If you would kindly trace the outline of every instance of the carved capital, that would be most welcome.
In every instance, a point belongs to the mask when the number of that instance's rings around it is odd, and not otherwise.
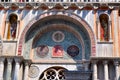
[[[103,61],[104,66],[105,65],[108,64],[108,61],[104,60],[106,61]]]
[[[119,66],[119,61],[114,61],[114,65],[116,66]]]
[[[4,57],[0,57],[0,63],[4,63],[5,58]]]
[[[31,64],[31,60],[24,60],[24,62],[25,66],[29,66]]]

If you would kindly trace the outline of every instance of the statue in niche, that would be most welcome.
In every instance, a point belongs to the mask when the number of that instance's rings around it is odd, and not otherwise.
[[[15,39],[16,37],[17,24],[17,16],[15,15],[10,15],[8,28],[8,34],[7,39]]]
[[[101,41],[108,41],[109,40],[109,36],[108,23],[108,18],[106,16],[102,15],[101,17],[100,15],[100,20],[101,26],[100,30],[101,36]]]

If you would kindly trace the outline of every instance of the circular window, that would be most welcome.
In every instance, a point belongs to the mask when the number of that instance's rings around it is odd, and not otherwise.
[[[44,57],[48,54],[49,50],[47,46],[45,45],[39,45],[41,46],[37,47],[36,51],[38,56],[40,57]]]
[[[76,46],[74,45],[72,45],[68,47],[67,52],[70,56],[74,57],[78,55],[79,53],[79,48]]]
[[[63,41],[65,36],[63,32],[59,31],[57,31],[53,33],[52,37],[53,41],[58,42],[62,42]]]

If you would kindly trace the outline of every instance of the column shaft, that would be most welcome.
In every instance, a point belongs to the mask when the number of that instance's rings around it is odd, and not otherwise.
[[[119,80],[119,63],[120,62],[116,61],[113,63],[115,64],[115,68],[116,80]]]
[[[20,66],[19,62],[16,62],[15,67],[15,71],[14,80],[19,80],[19,70]],[[22,76],[22,75],[21,74],[21,76]]]
[[[100,22],[98,20],[98,29],[97,27],[98,31],[97,29],[98,33],[98,40],[99,42],[101,38],[100,37]]]
[[[8,32],[8,27],[9,21],[6,21],[5,29],[5,33],[4,38],[6,41]]]
[[[97,80],[97,65],[95,61],[93,64],[93,80]]]
[[[104,61],[104,80],[109,80],[108,77],[109,79],[108,74],[108,66],[107,61]]]
[[[29,68],[28,63],[25,63],[25,69],[24,76],[24,80],[29,80],[28,75],[28,70]]]
[[[0,80],[4,80],[3,79],[4,67],[4,58],[0,58]]]
[[[12,59],[7,59],[8,63],[7,64],[7,71],[6,76],[6,80],[12,80],[11,71],[12,73]]]

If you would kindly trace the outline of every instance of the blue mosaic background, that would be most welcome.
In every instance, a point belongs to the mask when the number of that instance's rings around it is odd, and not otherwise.
[[[70,21],[63,19],[50,19],[52,20],[39,21],[31,27],[29,31],[27,32],[25,41],[25,45],[24,49],[25,49],[23,54],[25,58],[29,58],[30,52],[30,50],[32,46],[33,40],[36,34],[40,31],[42,27],[46,27],[47,25],[56,24],[64,24],[69,26],[70,27],[74,28],[81,36],[84,42],[85,46],[85,59],[89,59],[90,57],[90,51],[91,53],[90,44],[90,39],[87,32],[82,25],[78,25],[74,23],[71,21]],[[34,46],[37,46],[44,43],[45,44],[49,46],[49,48],[51,48],[50,46],[57,45],[59,44],[63,46],[65,51],[66,51],[68,46],[75,44],[76,45],[80,48],[80,51],[79,56],[78,56],[73,59],[77,60],[81,60],[81,53],[82,55],[81,51],[82,53],[81,45],[77,38],[71,33],[67,31],[63,31],[65,30],[61,31],[64,32],[65,36],[65,40],[63,42],[59,43],[52,42],[54,41],[50,38],[52,38],[51,36],[54,31],[51,31],[47,33],[43,34],[44,35],[40,37],[42,38],[38,38],[40,39],[35,43],[38,44]],[[68,57],[67,53],[66,55],[65,53],[64,58],[65,59],[71,58],[72,57]],[[50,56],[45,58],[51,58],[51,55],[48,55]],[[35,56],[34,58],[37,59],[39,58]]]

